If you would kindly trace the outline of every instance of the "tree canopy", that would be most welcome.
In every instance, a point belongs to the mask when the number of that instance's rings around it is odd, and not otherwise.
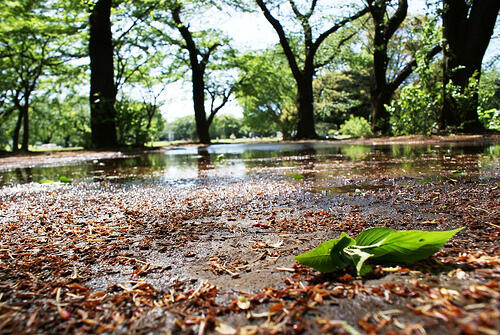
[[[163,127],[162,114],[169,113],[165,98],[173,83],[184,82],[190,85],[197,140],[205,144],[222,135],[210,131],[217,114],[238,104],[243,116],[241,127],[255,134],[269,135],[279,131],[289,138],[316,138],[336,130],[353,116],[368,119],[375,134],[426,133],[433,131],[479,131],[498,123],[498,106],[495,102],[497,70],[486,69],[488,76],[482,75],[482,65],[490,40],[494,38],[500,3],[491,0],[459,1],[438,1],[431,3],[425,12],[412,13],[406,0],[369,0],[338,5],[318,0],[203,0],[163,0],[23,1],[13,0],[0,3],[0,150],[28,151],[31,145],[53,141],[66,145],[80,145],[98,148],[126,145],[143,145],[161,136]],[[277,43],[260,49],[238,47],[231,37],[238,28],[222,25],[233,16],[260,17],[274,33]]]

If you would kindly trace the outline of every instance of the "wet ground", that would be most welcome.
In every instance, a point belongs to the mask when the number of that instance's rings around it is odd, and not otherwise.
[[[437,141],[418,144],[344,144],[321,142],[195,146],[172,148],[146,153],[93,153],[58,159],[25,157],[0,161],[0,333],[173,333],[270,334],[316,333],[497,334],[499,312],[500,142],[494,141],[466,142]],[[435,257],[410,266],[382,264],[367,279],[356,278],[352,268],[334,274],[321,274],[297,264],[292,257],[344,232],[352,236],[369,227],[385,226],[397,229],[445,230],[465,226]],[[59,180],[62,176],[72,179],[72,183],[38,183],[43,180]]]

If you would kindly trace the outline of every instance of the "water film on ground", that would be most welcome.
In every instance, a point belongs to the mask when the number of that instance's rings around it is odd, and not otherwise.
[[[114,158],[67,160],[61,162],[56,159],[40,164],[35,161],[29,166],[0,168],[0,186],[7,186],[29,183],[37,183],[47,179],[57,181],[63,176],[71,179],[73,183],[83,182],[140,183],[165,183],[180,186],[210,180],[242,180],[250,178],[281,178],[294,179],[298,182],[310,182],[315,180],[395,177],[405,176],[426,182],[441,178],[490,178],[498,175],[500,171],[500,143],[402,145],[364,145],[340,144],[329,142],[302,142],[296,143],[220,144],[205,146],[182,146],[147,152],[118,155]],[[354,191],[354,185],[338,189],[332,188],[333,192]],[[372,187],[366,183],[365,188]]]

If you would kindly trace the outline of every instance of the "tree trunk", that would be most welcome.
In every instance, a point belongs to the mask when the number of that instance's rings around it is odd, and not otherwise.
[[[312,81],[313,75],[303,75],[298,81],[296,77],[297,85],[297,99],[296,104],[298,112],[298,119],[296,139],[316,139],[318,137],[315,131],[313,87]]]
[[[116,111],[114,106],[116,99],[116,86],[114,80],[113,49],[113,45],[110,19],[112,2],[111,0],[99,0],[95,5],[90,16],[90,30],[89,49],[91,78],[90,99],[91,119],[92,145],[97,148],[112,147],[117,145],[117,136],[115,122]]]
[[[29,150],[29,103],[28,105],[29,98],[25,98],[25,103],[22,107],[23,119],[23,138],[21,147],[21,151],[24,152],[28,152]]]
[[[477,111],[478,107],[478,98],[477,85],[472,91],[468,90],[471,79],[475,79],[479,83],[482,61],[492,35],[500,7],[500,0],[475,0],[470,2],[465,0],[443,0],[443,38],[445,45],[443,53],[444,59],[444,92],[441,125],[442,129],[449,127],[457,128],[462,127],[464,132],[475,132],[484,130],[484,126],[480,123]],[[446,86],[450,83],[457,87],[463,95],[462,101],[457,101]]]
[[[19,107],[18,110],[18,116],[12,137],[13,143],[12,148],[12,152],[14,152],[14,153],[19,151],[19,135],[22,123],[23,113]]]
[[[373,53],[373,69],[371,81],[371,90],[370,94],[371,108],[371,123],[373,132],[380,132],[384,134],[390,133],[389,114],[385,106],[389,104],[395,91],[402,81],[388,83],[387,78],[388,59],[387,50],[389,41],[400,26],[406,17],[408,7],[407,0],[399,0],[398,7],[392,16],[386,19],[388,1],[379,1],[369,0],[368,7],[374,24]]]
[[[390,103],[393,93],[389,91],[389,86],[387,82],[387,67],[388,63],[387,50],[387,44],[388,42],[384,37],[377,33],[375,33],[373,59],[373,71],[371,77],[371,88],[370,92],[371,112],[371,123],[373,132],[381,132],[382,134],[386,134],[390,131],[389,120],[390,116],[385,105]]]
[[[186,43],[185,47],[188,51],[192,75],[192,81],[193,101],[197,134],[199,142],[205,144],[210,144],[211,140],[210,141],[209,129],[211,121],[207,120],[205,108],[205,78],[204,78],[206,67],[211,55],[217,48],[220,44],[216,43],[209,47],[205,53],[202,53],[196,45],[191,32],[189,31],[188,26],[184,25],[180,17],[182,7],[179,5],[172,9],[172,16],[178,30]]]
[[[362,16],[367,12],[366,8],[349,17],[346,17],[319,34],[315,41],[313,41],[312,27],[310,23],[310,19],[317,7],[317,1],[312,1],[307,12],[302,13],[294,1],[289,1],[296,19],[301,22],[303,33],[304,45],[304,64],[301,70],[298,64],[298,58],[293,49],[281,23],[272,15],[264,0],[255,0],[257,4],[262,11],[267,21],[271,24],[278,35],[280,43],[282,47],[297,85],[297,97],[296,101],[298,113],[297,135],[296,139],[313,139],[318,137],[315,131],[314,118],[314,106],[312,82],[316,70],[319,66],[314,65],[314,58],[320,46],[329,36],[337,31],[348,23],[353,21]]]
[[[207,121],[205,107],[205,89],[204,76],[203,71],[200,70],[198,65],[192,65],[192,76],[193,100],[197,133],[198,137],[200,143],[206,144],[210,144],[209,125]]]
[[[372,89],[370,96],[371,110],[371,119],[372,130],[375,132],[379,132],[383,134],[387,134],[390,133],[390,122],[389,124],[390,115],[385,106],[390,104],[394,91],[389,91],[386,84],[383,88],[377,87],[376,89]]]

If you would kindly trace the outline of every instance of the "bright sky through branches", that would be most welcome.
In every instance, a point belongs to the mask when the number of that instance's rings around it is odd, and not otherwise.
[[[262,49],[278,43],[279,41],[276,33],[271,26],[260,13],[232,13],[231,15],[227,15],[225,19],[218,19],[217,23],[217,27],[225,32],[233,39],[235,47],[241,50],[258,49]],[[162,109],[162,116],[169,122],[183,116],[194,115],[190,82],[182,83],[179,82],[168,85],[165,95],[165,104]],[[409,14],[424,14],[427,8],[424,0],[409,0]],[[494,37],[500,35],[497,28],[485,56],[485,61],[491,59],[500,52],[500,45]],[[242,116],[241,109],[236,101],[231,101],[219,112],[222,114],[231,114],[237,116]]]

